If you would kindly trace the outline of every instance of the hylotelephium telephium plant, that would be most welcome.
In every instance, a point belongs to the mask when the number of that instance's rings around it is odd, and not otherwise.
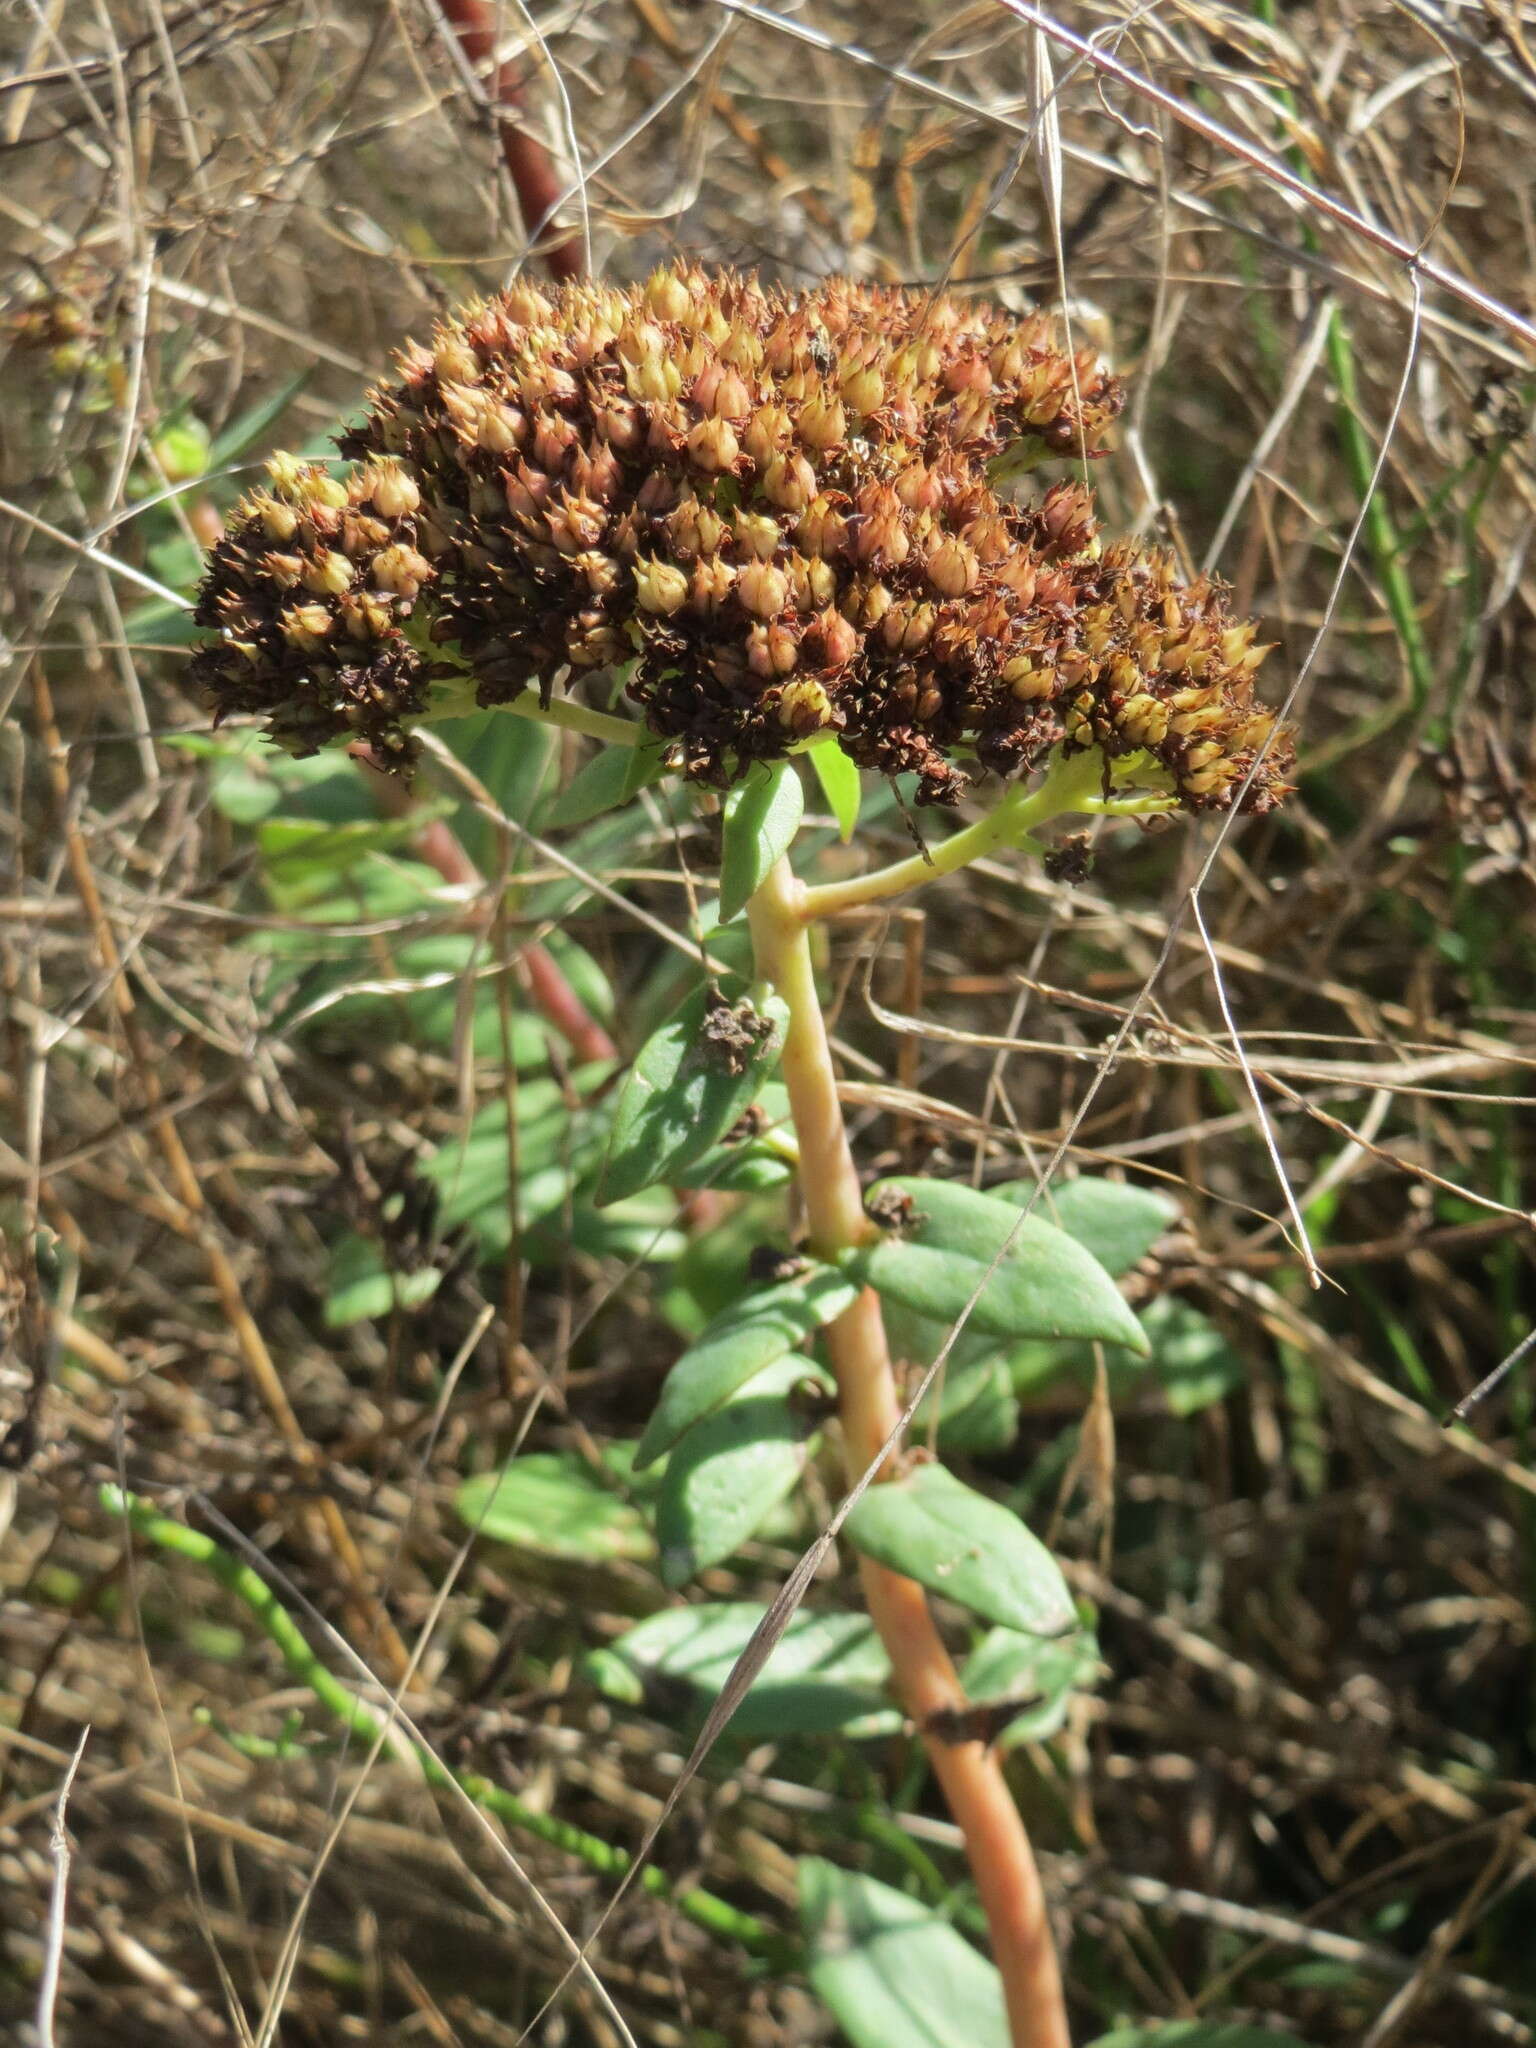
[[[1075,1614],[1058,1568],[1020,1523],[899,1443],[903,1419],[881,1302],[1014,1335],[1076,1336],[1146,1348],[1114,1282],[1077,1239],[1007,1200],[933,1182],[885,1182],[868,1204],[849,1151],[807,937],[814,921],[943,875],[1061,815],[1271,808],[1284,794],[1290,742],[1252,693],[1263,650],[1207,579],[1182,584],[1162,552],[1101,538],[1087,489],[1065,480],[1020,503],[1012,486],[1040,461],[1094,456],[1121,404],[1120,388],[1088,352],[1065,353],[1047,318],[1014,319],[979,303],[835,280],[789,295],[747,277],[672,266],[638,286],[515,287],[440,326],[341,443],[351,474],[280,456],[212,554],[196,617],[215,632],[192,666],[219,715],[254,714],[290,753],[365,741],[375,762],[409,768],[416,724],[474,699],[631,749],[613,801],[669,771],[727,794],[722,916],[747,915],[758,981],[743,1004],[706,989],[643,1050],[613,1113],[608,1193],[676,1179],[735,1125],[777,1058],[794,1126],[807,1259],[737,1305],[675,1367],[639,1453],[683,1471],[742,1389],[790,1403],[796,1348],[815,1329],[832,1369],[848,1484],[875,1476],[844,1524],[902,1704],[920,1731],[969,1850],[1016,2048],[1061,2048],[1068,2038],[1061,1985],[1029,1842],[989,1744],[955,1718],[967,1704],[923,1585],[1026,1634],[1070,1630]],[[918,804],[955,806],[974,771],[997,798],[981,818],[890,869],[810,886],[792,868],[803,753],[851,830],[860,768],[915,776]],[[686,1498],[673,1510],[672,1580],[713,1561],[688,1542]],[[618,677],[638,720],[597,708],[575,692]]]

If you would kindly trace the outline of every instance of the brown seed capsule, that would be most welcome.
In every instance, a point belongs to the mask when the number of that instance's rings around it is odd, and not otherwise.
[[[657,269],[646,282],[643,294],[645,304],[657,318],[677,322],[685,321],[694,303],[687,286],[676,273],[665,269]]]
[[[747,455],[759,469],[766,468],[780,447],[788,441],[791,430],[789,414],[781,404],[766,404],[756,409],[744,430],[742,444]]]
[[[567,454],[576,445],[577,437],[576,429],[570,421],[558,416],[544,415],[539,418],[532,432],[531,451],[535,463],[546,472],[557,475],[564,465]]]
[[[882,486],[863,494],[860,513],[852,524],[851,542],[853,557],[858,563],[896,568],[907,559],[912,545],[903,520],[903,510],[888,487]]]
[[[842,398],[849,412],[858,417],[864,417],[876,412],[885,395],[884,379],[876,368],[869,366],[851,371],[843,380],[840,389]]]
[[[974,588],[980,573],[976,556],[966,544],[958,538],[951,537],[939,543],[928,556],[926,570],[929,582],[944,596],[956,599]]]
[[[809,555],[832,560],[843,553],[847,534],[847,521],[825,495],[816,497],[805,509],[796,525],[796,538],[801,548]]]
[[[376,587],[413,600],[432,573],[431,565],[418,551],[404,544],[398,544],[381,552],[373,561],[370,572]]]
[[[759,560],[768,560],[778,551],[783,539],[782,531],[777,521],[764,514],[739,512],[734,515],[733,526],[739,552],[744,556]]]
[[[802,407],[797,424],[799,437],[803,444],[812,451],[821,452],[841,446],[846,437],[847,425],[846,410],[840,397],[815,394]]]
[[[782,571],[767,561],[756,561],[745,564],[737,578],[737,594],[745,610],[760,618],[771,618],[784,609],[789,595],[788,580]]]
[[[750,392],[744,379],[739,373],[717,359],[708,365],[695,380],[692,393],[694,403],[707,414],[740,425],[746,421],[752,409]]]
[[[638,451],[644,440],[645,425],[639,410],[633,405],[609,403],[595,409],[593,419],[595,433],[621,456],[632,455]]]
[[[832,565],[818,558],[808,558],[797,553],[790,557],[787,567],[791,582],[791,595],[796,608],[805,614],[824,607],[833,601],[838,589],[838,577]]]
[[[889,588],[878,580],[849,595],[858,603],[860,617],[865,627],[873,627],[881,621],[893,603],[893,595]]]
[[[1055,686],[1053,676],[1047,668],[1034,666],[1028,658],[1019,657],[1004,665],[1003,678],[1013,698],[1019,702],[1036,702],[1050,696]]]
[[[836,723],[831,700],[824,687],[813,678],[797,678],[784,685],[779,701],[778,718],[780,725],[796,737],[803,739],[815,731],[827,729]]]
[[[895,482],[896,494],[903,505],[912,510],[935,510],[942,503],[943,493],[942,480],[937,472],[921,462],[914,462],[902,470]]]
[[[322,644],[332,631],[335,622],[331,613],[326,606],[316,603],[292,607],[281,615],[280,629],[283,638],[289,645],[302,651],[310,651]]]
[[[816,493],[816,475],[805,456],[780,454],[772,460],[763,475],[761,485],[764,497],[780,510],[796,514],[812,503]]]
[[[323,550],[303,566],[302,580],[307,588],[321,595],[338,596],[350,586],[353,575],[353,565],[346,555],[337,550]]]
[[[591,551],[577,555],[571,565],[581,576],[588,591],[595,596],[606,596],[618,588],[622,577],[621,565],[613,556],[599,551]]]
[[[713,506],[704,504],[690,491],[667,516],[664,522],[672,547],[685,559],[714,554],[719,550],[727,531],[725,522]]]
[[[682,371],[677,363],[658,350],[646,354],[636,362],[625,364],[625,381],[628,394],[634,400],[647,402],[655,406],[667,406],[679,396],[683,382]]]
[[[731,470],[739,458],[740,445],[729,420],[708,418],[699,422],[687,435],[686,445],[689,457],[696,467],[708,474]]]
[[[1127,700],[1116,721],[1122,740],[1133,749],[1157,746],[1166,738],[1168,729],[1168,711],[1166,703],[1144,693]]]
[[[819,613],[807,633],[806,639],[813,659],[819,656],[821,666],[828,671],[834,671],[847,665],[859,651],[860,637],[854,626],[837,611],[828,607]]]
[[[797,643],[795,635],[779,621],[771,624],[758,624],[749,629],[747,645],[747,665],[752,674],[766,680],[776,680],[790,674],[796,665]]]
[[[257,499],[258,516],[263,529],[268,538],[280,544],[292,539],[298,528],[298,513],[290,506],[279,502],[262,494]]]
[[[674,565],[656,560],[642,559],[634,565],[633,574],[638,602],[643,610],[652,614],[668,615],[679,610],[689,596],[689,579],[685,572]]]
[[[694,567],[689,586],[689,609],[708,616],[719,611],[735,586],[737,572],[734,567],[719,556],[702,558]]]
[[[547,530],[555,546],[562,554],[577,555],[595,547],[604,537],[607,521],[603,508],[577,494],[567,492],[561,494],[549,507],[546,514]]]

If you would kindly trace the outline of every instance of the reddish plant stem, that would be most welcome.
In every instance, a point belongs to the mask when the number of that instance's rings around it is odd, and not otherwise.
[[[499,144],[529,235],[545,230],[564,191],[547,149],[517,120],[524,103],[525,73],[518,60],[496,61],[500,11],[494,0],[441,0],[442,13],[453,29],[467,61],[483,79],[495,119]],[[547,948],[536,941],[521,948],[518,965],[535,1008],[565,1039],[579,1060],[591,1063],[615,1058],[616,1049],[606,1030],[591,1017]],[[424,825],[416,841],[416,853],[452,884],[478,886],[482,878],[451,831],[441,820]],[[554,241],[540,252],[546,270],[559,282],[579,277],[585,270],[584,244],[579,234]],[[380,806],[399,816],[409,810],[410,798],[395,779],[373,772],[368,777]],[[351,750],[371,770],[366,749]]]
[[[606,1030],[586,1009],[548,948],[535,940],[520,947],[514,963],[535,1009],[567,1042],[578,1060],[583,1063],[613,1060],[618,1052]],[[445,822],[440,819],[422,822],[413,839],[413,852],[452,886],[478,889],[485,887],[481,873]],[[349,749],[368,783],[380,808],[391,816],[409,816],[414,808],[411,793],[399,778],[379,770],[365,745]]]
[[[440,0],[443,15],[453,28],[467,61],[482,76],[494,115],[501,152],[519,202],[526,231],[532,236],[547,231],[564,190],[548,151],[517,119],[523,107],[526,74],[521,61],[496,62],[500,12],[493,0]],[[572,234],[540,250],[545,269],[559,282],[580,277],[586,269],[582,236]]]
[[[1064,1994],[1038,1870],[1026,1830],[994,1752],[983,1741],[947,1742],[934,1733],[934,1715],[965,1708],[965,1694],[919,1584],[863,1557],[859,1569],[869,1611],[889,1657],[902,1704],[922,1733],[928,1756],[962,1834],[1001,1976],[1013,2048],[1071,2048]],[[781,859],[748,907],[758,973],[773,984],[791,1012],[781,1065],[800,1151],[799,1178],[814,1253],[829,1259],[872,1235],[846,1133],[809,948],[804,887]],[[853,1484],[879,1459],[900,1418],[901,1407],[877,1296],[868,1289],[828,1330],[828,1346],[836,1376],[847,1478]],[[875,1483],[898,1476],[895,1457],[888,1458]]]

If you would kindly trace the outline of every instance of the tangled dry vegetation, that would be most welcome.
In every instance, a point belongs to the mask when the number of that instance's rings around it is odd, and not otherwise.
[[[1186,1220],[1136,1285],[1204,1313],[1219,1339],[1159,1386],[1051,1385],[983,1469],[1027,1498],[1098,1611],[1104,1682],[1011,1767],[1047,1862],[1084,2039],[1127,2012],[1282,2022],[1313,2043],[1530,2040],[1536,1501],[1525,1387],[1448,1433],[1440,1415],[1530,1328],[1536,605],[1531,319],[1536,306],[1536,23],[1524,1],[1070,10],[1100,67],[1002,5],[758,8],[605,0],[505,14],[509,48],[538,37],[528,108],[572,186],[561,215],[619,281],[678,251],[798,286],[835,271],[1054,307],[1127,378],[1132,398],[1093,480],[1107,523],[1221,575],[1279,645],[1265,674],[1303,728],[1295,799],[1219,839],[1114,825],[1037,880],[985,863],[891,918],[848,920],[834,936],[840,1055],[864,1164],[1028,1169],[1070,1131],[1074,1158],[1175,1192]],[[612,1887],[558,1851],[500,1837],[397,1758],[339,1745],[238,1604],[190,1564],[126,1545],[97,1490],[118,1475],[269,1561],[332,1667],[396,1682],[425,1634],[409,1706],[434,1749],[609,1843],[633,1847],[677,1771],[677,1737],[601,1697],[583,1659],[661,1595],[643,1571],[459,1552],[454,1485],[520,1443],[590,1454],[636,1431],[677,1342],[623,1248],[579,1245],[507,1283],[434,1219],[417,1167],[504,1087],[498,1035],[454,1029],[454,978],[401,972],[400,947],[474,931],[504,1033],[533,1029],[520,940],[575,934],[618,993],[607,1021],[622,1042],[711,855],[708,822],[651,798],[645,836],[571,874],[521,847],[506,764],[436,749],[391,845],[450,890],[403,911],[342,855],[389,793],[356,786],[327,855],[259,833],[259,772],[209,746],[171,605],[269,445],[322,448],[402,341],[528,258],[484,94],[431,5],[228,0],[184,10],[104,3],[8,13],[0,123],[4,351],[0,1195],[14,1247],[30,1199],[45,1225],[39,1271],[15,1257],[0,1445],[0,2023],[26,2042],[52,1962],[58,2040],[106,2045],[282,2040],[513,2043],[560,1963],[510,1854],[578,1936]],[[788,1928],[797,1854],[862,1852],[858,1753],[806,1774],[764,1742],[717,1753],[659,1847],[660,1867]],[[603,1938],[599,1974],[640,2042],[790,2042],[829,2038],[826,2015],[652,1898],[635,1896]],[[441,1281],[420,1306],[328,1326],[341,1228]],[[922,1807],[901,1819],[910,1866],[955,1878],[950,1827]],[[539,2039],[618,2039],[581,1981]],[[291,946],[323,896],[342,966]],[[62,1891],[51,1816],[80,1740]],[[1424,241],[1444,274],[1415,294],[1395,247]],[[794,1536],[760,1547],[758,1593],[783,1578]],[[512,907],[479,879],[524,861]],[[896,808],[864,836],[911,850]]]

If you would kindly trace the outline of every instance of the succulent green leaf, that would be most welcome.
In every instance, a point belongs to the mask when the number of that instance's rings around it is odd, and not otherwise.
[[[518,1218],[523,1230],[565,1205],[575,1178],[592,1162],[596,1141],[589,1117],[569,1106],[563,1086],[549,1077],[520,1080],[516,1091]],[[445,1229],[466,1221],[499,1247],[511,1237],[510,1194],[514,1161],[508,1139],[508,1106],[505,1099],[488,1104],[476,1114],[464,1135],[444,1145],[420,1166],[419,1173],[438,1190],[438,1221]],[[589,1089],[607,1072],[606,1062],[579,1069],[571,1079],[576,1090]]]
[[[544,812],[541,822],[547,828],[569,827],[583,824],[624,802],[627,779],[632,766],[631,755],[634,751],[607,746],[583,765],[571,780],[551,801]]]
[[[671,1454],[656,1503],[656,1529],[664,1581],[675,1587],[731,1555],[746,1542],[796,1484],[805,1466],[807,1441],[815,1426],[791,1395],[800,1381],[813,1381],[830,1388],[830,1376],[806,1357],[791,1355],[778,1358],[736,1390],[727,1401],[688,1432]]]
[[[717,1317],[672,1368],[635,1455],[636,1470],[643,1469],[669,1450],[689,1428],[725,1403],[746,1381],[800,1345],[806,1337],[841,1314],[859,1296],[858,1284],[834,1268],[820,1267],[806,1276],[773,1285],[743,1298]]]
[[[658,738],[647,738],[624,750],[622,755],[626,771],[621,788],[621,801],[626,803],[643,790],[660,780],[664,774],[668,743]]]
[[[717,1146],[672,1175],[674,1186],[705,1189],[732,1193],[759,1193],[782,1186],[794,1175],[793,1159],[777,1145],[751,1141],[743,1144]]]
[[[753,771],[725,800],[720,885],[719,921],[722,925],[737,916],[793,840],[803,814],[803,788],[793,760],[784,760]]]
[[[836,741],[829,739],[808,748],[809,758],[829,807],[837,821],[841,839],[845,844],[851,839],[859,814],[862,791],[859,769]]]
[[[1199,2020],[1149,2023],[1117,2029],[1092,2043],[1090,2048],[1307,2048],[1307,2044],[1291,2033],[1237,2023]]]
[[[438,738],[467,768],[492,799],[490,808],[513,820],[524,821],[535,816],[541,793],[551,779],[559,735],[551,728],[536,726],[494,708],[440,721],[435,727]],[[475,863],[490,873],[498,870],[504,856],[503,829],[483,807],[465,797],[459,800],[452,828]]]
[[[1066,1637],[1042,1638],[999,1627],[991,1629],[961,1669],[961,1682],[968,1699],[978,1705],[1017,1700],[1018,1711],[994,1739],[1005,1749],[1025,1741],[1045,1740],[1063,1725],[1073,1693],[1092,1686],[1099,1670],[1099,1647],[1094,1633],[1086,1627]]]
[[[655,1542],[642,1515],[631,1503],[603,1483],[583,1460],[570,1453],[532,1453],[519,1458],[499,1472],[476,1475],[461,1484],[454,1503],[460,1520],[472,1531],[542,1556],[583,1561],[646,1560],[655,1555]]]
[[[1008,2048],[1009,2034],[1000,1977],[995,1967],[968,1944],[949,1921],[914,1898],[816,1857],[799,1861],[801,1921],[807,1943],[809,1980],[855,2048]]]
[[[734,1050],[711,1038],[706,1028],[716,998],[710,990],[699,990],[641,1047],[618,1101],[599,1191],[600,1204],[616,1201],[647,1186],[667,1182],[675,1171],[692,1163],[715,1145],[750,1105],[781,1048],[788,1019],[787,1007],[775,996],[765,998],[758,1014],[765,1027],[753,1043],[740,1042]]]
[[[363,1320],[387,1317],[395,1308],[406,1309],[423,1303],[436,1293],[443,1274],[431,1265],[411,1272],[392,1271],[386,1263],[382,1247],[375,1241],[350,1232],[338,1240],[331,1253],[329,1281],[323,1312],[327,1328],[342,1328]]]
[[[1022,1208],[1034,1203],[1034,1213],[1069,1233],[1116,1279],[1131,1269],[1179,1218],[1178,1204],[1159,1192],[1098,1177],[1084,1176],[1052,1185],[1041,1194],[1032,1180],[1004,1183],[987,1190],[991,1196]]]
[[[1022,1217],[1012,1205],[961,1186],[919,1178],[895,1178],[878,1183],[870,1192],[871,1204],[911,1201],[910,1217],[897,1231],[851,1255],[847,1263],[881,1293],[925,1316],[953,1323],[966,1309],[978,1287],[982,1288],[969,1317],[969,1327],[1007,1337],[1080,1337],[1120,1344],[1145,1355],[1149,1347],[1145,1333],[1106,1271],[1074,1238],[1036,1214]]]
[[[994,1349],[987,1354],[957,1366],[951,1356],[939,1381],[919,1409],[914,1432],[918,1435],[932,1418],[935,1404],[938,1411],[938,1446],[943,1451],[985,1456],[1005,1450],[1016,1438],[1022,1414],[1011,1382],[1006,1351]],[[933,1325],[943,1337],[943,1326]]]
[[[270,430],[313,375],[314,365],[307,365],[289,378],[282,381],[263,399],[237,416],[213,440],[208,457],[209,468],[218,469],[233,463],[249,449],[267,440]]]
[[[1153,1346],[1153,1372],[1171,1412],[1185,1419],[1220,1401],[1244,1383],[1248,1375],[1244,1362],[1215,1323],[1190,1303],[1166,1295],[1148,1307],[1148,1324]]]
[[[861,1735],[883,1734],[900,1725],[900,1717],[886,1696],[889,1662],[868,1618],[845,1612],[815,1612],[802,1608],[792,1618],[731,1720],[732,1732],[747,1739],[843,1731]],[[717,1697],[768,1609],[755,1602],[726,1602],[671,1608],[646,1618],[600,1654],[618,1661],[629,1686],[664,1703],[669,1694],[690,1718],[701,1717]],[[615,1675],[588,1663],[589,1676],[613,1697],[637,1698],[609,1682]]]
[[[966,1486],[940,1464],[917,1464],[899,1479],[871,1485],[850,1512],[845,1525],[849,1540],[863,1553],[995,1623],[1036,1637],[1059,1637],[1076,1626],[1076,1610],[1059,1565],[1044,1544],[1009,1509]]]

